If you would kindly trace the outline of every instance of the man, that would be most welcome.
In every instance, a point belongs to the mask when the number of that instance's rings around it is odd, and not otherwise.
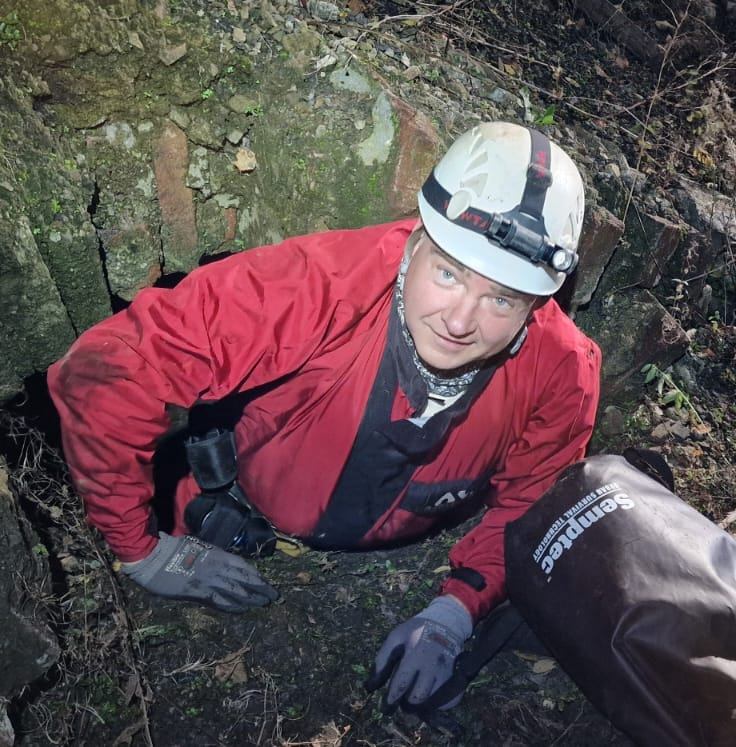
[[[154,594],[203,602],[231,612],[270,602],[277,594],[243,558],[190,537],[200,524],[186,515],[200,491],[192,476],[180,482],[176,496],[176,525],[171,535],[151,531],[152,457],[169,425],[166,408],[218,400],[236,391],[253,393],[235,429],[238,483],[250,505],[280,530],[321,548],[369,548],[419,537],[475,495],[487,493],[488,512],[450,552],[451,572],[437,600],[391,633],[377,656],[372,687],[391,678],[387,702],[420,703],[446,679],[475,622],[504,598],[503,530],[549,487],[563,468],[582,457],[592,430],[598,395],[600,353],[550,299],[574,267],[584,208],[583,181],[567,154],[541,134],[517,125],[497,122],[479,125],[456,140],[418,194],[421,220],[300,237],[250,251],[194,271],[173,290],[145,289],[127,310],[86,331],[49,373],[49,385],[62,419],[65,451],[76,487],[85,500],[90,521],[99,527],[131,578]],[[233,547],[233,537],[217,544]]]

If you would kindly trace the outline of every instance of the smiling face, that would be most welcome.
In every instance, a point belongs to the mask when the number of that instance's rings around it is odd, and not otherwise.
[[[423,232],[413,247],[404,285],[405,320],[419,356],[426,365],[441,371],[450,371],[491,357],[506,348],[520,331],[534,307],[537,297],[514,291],[470,270],[447,255]]]

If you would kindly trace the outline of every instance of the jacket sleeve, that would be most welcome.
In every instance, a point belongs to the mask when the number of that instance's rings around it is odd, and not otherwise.
[[[461,578],[450,576],[442,585],[442,593],[454,595],[466,606],[475,620],[482,618],[505,597],[504,532],[506,524],[521,516],[555,481],[558,475],[569,465],[583,458],[593,429],[599,396],[600,350],[589,338],[582,338],[584,343],[579,349],[567,355],[540,389],[541,394],[522,435],[509,448],[503,465],[491,480],[490,506],[478,525],[457,542],[450,552],[450,564],[453,569],[471,569],[482,576],[486,586],[478,591]]]
[[[89,521],[101,530],[114,552],[125,562],[145,558],[157,541],[149,531],[150,502],[153,494],[152,458],[158,442],[168,429],[167,404],[188,408],[199,400],[216,400],[231,392],[258,386],[297,369],[323,334],[333,310],[321,272],[310,270],[301,246],[291,241],[270,252],[259,249],[195,270],[174,289],[147,289],[140,292],[130,307],[83,333],[64,357],[49,369],[48,386],[61,418],[64,451],[76,489],[85,501]]]

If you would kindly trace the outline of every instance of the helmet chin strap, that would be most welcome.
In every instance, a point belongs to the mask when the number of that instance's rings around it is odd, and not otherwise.
[[[526,323],[525,323],[521,329],[517,334],[511,345],[508,352],[509,356],[513,356],[518,353],[527,337],[528,333],[528,329]]]

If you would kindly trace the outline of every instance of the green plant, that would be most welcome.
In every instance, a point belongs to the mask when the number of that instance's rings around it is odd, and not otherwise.
[[[550,105],[542,112],[537,114],[534,118],[534,125],[550,125],[554,124],[555,118],[555,105]]]
[[[207,88],[202,91],[200,95],[202,100],[206,100],[214,96],[214,92],[212,88]]]
[[[678,411],[684,406],[695,420],[699,423],[704,423],[694,407],[687,393],[673,380],[671,376],[652,363],[647,363],[641,369],[641,373],[644,374],[644,383],[648,384],[656,382],[656,389],[658,400],[661,405],[672,405]]]
[[[0,47],[7,45],[10,49],[14,49],[22,36],[19,19],[16,11],[12,11],[5,16],[0,21]]]
[[[254,105],[248,106],[242,111],[246,115],[256,117],[262,117],[264,112],[262,106],[258,104]]]
[[[62,208],[60,201],[56,198],[52,198],[50,205],[52,213],[56,215],[60,213]]]

